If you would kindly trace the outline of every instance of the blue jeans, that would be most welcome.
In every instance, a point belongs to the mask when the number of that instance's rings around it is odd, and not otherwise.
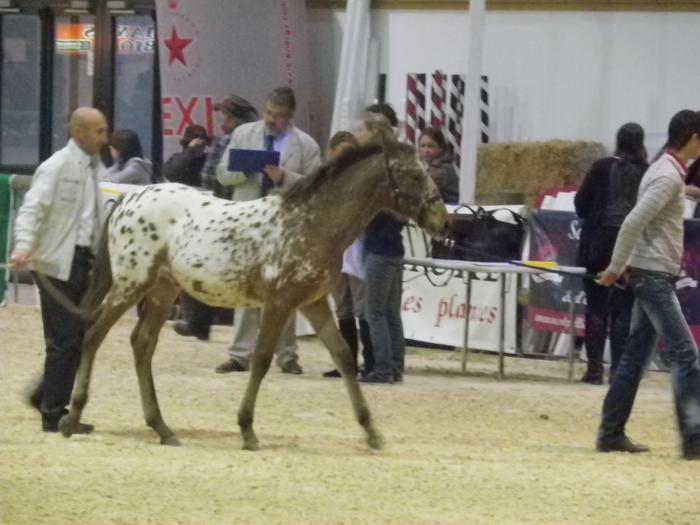
[[[368,254],[365,263],[365,281],[366,285],[365,296],[365,317],[370,329],[370,338],[372,342],[374,354],[374,373],[378,376],[389,379],[393,377],[395,373],[402,373],[404,369],[405,348],[403,327],[401,317],[401,299],[403,266],[401,257],[390,257],[372,254]]]
[[[663,339],[665,352],[671,365],[671,375],[676,413],[683,446],[700,446],[700,367],[698,359],[698,349],[680,307],[675,290],[675,277],[670,274],[632,268],[629,273],[629,284],[635,296],[629,335],[625,349],[604,402],[601,426],[599,430],[599,439],[613,438],[622,434],[630,415],[641,378],[653,354],[659,336]]]

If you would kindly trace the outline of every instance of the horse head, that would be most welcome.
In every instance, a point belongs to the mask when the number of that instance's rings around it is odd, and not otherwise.
[[[392,196],[394,210],[414,220],[419,226],[427,231],[434,238],[441,239],[446,236],[448,229],[448,212],[437,188],[434,182],[421,165],[413,147],[391,139],[383,138],[383,143],[386,166],[386,171]]]

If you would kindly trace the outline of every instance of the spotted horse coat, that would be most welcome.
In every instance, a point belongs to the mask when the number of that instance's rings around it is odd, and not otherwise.
[[[303,283],[309,279],[320,280],[320,287],[330,282],[331,273],[328,268],[315,268],[308,259],[303,236],[303,208],[284,212],[280,196],[272,196],[252,201],[232,202],[212,197],[197,190],[180,184],[150,186],[129,195],[109,221],[109,252],[117,255],[112,268],[115,302],[125,301],[143,284],[149,282],[156,261],[165,260],[171,274],[184,291],[206,304],[224,307],[262,307],[266,298],[288,285]],[[282,276],[281,268],[289,266],[295,270]]]
[[[96,261],[93,282],[84,305],[91,319],[83,347],[69,413],[60,420],[59,428],[66,437],[74,433],[87,400],[90,375],[95,352],[114,323],[135,303],[142,300],[143,308],[131,337],[146,423],[157,432],[163,444],[179,445],[178,437],[163,421],[156,396],[151,364],[160,329],[166,321],[172,304],[182,290],[209,305],[263,307],[260,333],[252,359],[250,377],[237,415],[245,449],[257,449],[258,441],[253,430],[254,407],[260,383],[268,370],[279,336],[292,311],[297,309],[307,317],[341,372],[357,418],[364,429],[369,447],[379,448],[382,442],[357,381],[352,356],[334,321],[326,296],[341,271],[343,251],[353,242],[380,210],[393,210],[413,218],[432,235],[443,236],[447,229],[447,211],[433,182],[420,165],[413,147],[385,141],[383,145],[371,145],[349,152],[296,183],[284,193],[253,201],[233,202],[218,199],[178,183],[147,186],[130,194],[112,210]]]

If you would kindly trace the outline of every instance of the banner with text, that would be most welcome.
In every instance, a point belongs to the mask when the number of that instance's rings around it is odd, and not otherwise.
[[[676,284],[677,295],[682,309],[696,341],[700,344],[700,290],[698,286],[700,279],[700,220],[696,219],[684,220],[684,252],[681,272]]]
[[[500,298],[501,289],[499,275],[486,273],[472,273],[470,301],[468,311],[466,300],[466,280],[461,271],[427,269],[405,263],[403,276],[402,319],[406,338],[424,342],[460,347],[464,345],[465,325],[468,316],[469,330],[468,348],[474,349],[498,351],[500,342],[500,321],[501,317]],[[506,353],[515,353],[517,346],[517,276],[511,274],[505,277],[505,327],[504,348]]]
[[[585,294],[581,277],[566,276],[554,274],[533,275],[530,281],[530,294],[528,312],[529,323],[532,328],[550,332],[569,332],[569,313],[571,300],[575,301],[575,327],[577,335],[582,335],[585,324]],[[548,210],[531,210],[530,260],[539,261],[553,261],[562,265],[575,266],[580,235],[580,219],[572,212]]]
[[[538,330],[553,332],[568,332],[569,320],[568,316],[570,301],[575,300],[575,324],[577,335],[582,335],[585,324],[584,318],[586,301],[582,278],[553,275],[549,277],[533,277],[530,286],[530,304],[528,312],[530,326]],[[563,265],[575,265],[580,234],[581,220],[572,212],[544,210],[533,210],[531,222],[531,259],[536,260],[551,260]],[[680,304],[696,340],[700,342],[700,291],[697,284],[700,279],[700,220],[692,219],[684,221],[684,253],[682,269],[676,287]]]
[[[257,0],[253,2],[232,2],[227,0],[156,0],[157,28],[159,41],[164,151],[164,160],[180,149],[179,141],[188,125],[197,124],[205,126],[210,134],[220,134],[214,115],[214,105],[232,92],[247,99],[262,113],[265,95],[275,88],[286,84],[294,88],[297,98],[297,108],[294,123],[308,132],[312,122],[305,0]]]

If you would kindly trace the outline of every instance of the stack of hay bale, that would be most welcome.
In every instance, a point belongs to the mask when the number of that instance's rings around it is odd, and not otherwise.
[[[523,204],[533,206],[538,196],[545,190],[562,186],[579,185],[588,169],[594,161],[606,155],[605,147],[601,143],[578,141],[557,141],[544,142],[497,144],[487,144],[479,146],[479,155],[477,171],[476,200],[477,204]]]

